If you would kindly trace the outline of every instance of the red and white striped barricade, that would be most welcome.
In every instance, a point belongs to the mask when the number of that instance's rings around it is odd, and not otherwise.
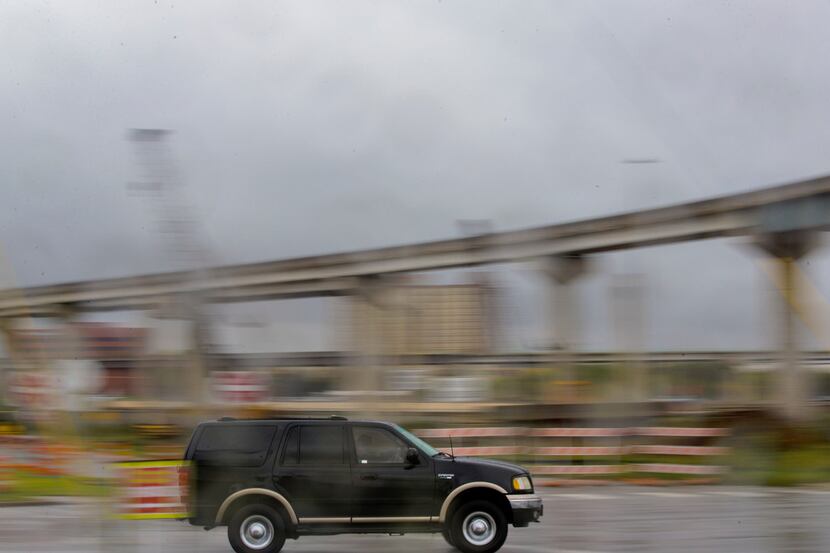
[[[51,408],[54,394],[54,380],[52,374],[46,371],[12,371],[8,377],[8,400],[11,405],[23,408],[36,409]]]
[[[14,464],[10,458],[4,457],[0,457],[0,493],[7,493],[13,488],[15,483],[14,476]]]
[[[709,465],[693,465],[669,463],[648,463],[633,465],[632,470],[642,473],[651,473],[695,475],[719,475],[728,472],[728,467]]]
[[[169,460],[165,461],[135,461],[114,463],[118,475],[120,498],[118,513],[119,518],[128,519],[183,519],[188,517],[188,481],[191,468],[189,462],[178,460]]]
[[[212,376],[212,386],[214,395],[218,401],[230,403],[247,403],[265,401],[269,396],[268,373],[253,371],[213,371]]]
[[[564,428],[560,427],[538,428],[506,427],[471,427],[467,428],[440,428],[422,429],[415,431],[420,437],[441,439],[456,438],[468,438],[479,443],[454,447],[455,454],[460,455],[497,457],[522,455],[536,458],[539,462],[546,457],[571,458],[618,458],[617,464],[572,463],[568,464],[534,464],[530,466],[532,474],[542,476],[561,475],[616,474],[627,472],[642,472],[707,475],[717,475],[728,471],[727,467],[661,462],[658,457],[654,462],[624,464],[621,459],[629,454],[665,456],[718,457],[729,454],[729,448],[711,445],[625,444],[626,440],[640,438],[670,438],[674,441],[707,441],[730,435],[729,428],[685,427],[626,427],[618,428],[578,427]],[[540,441],[580,439],[576,445],[540,445]],[[593,445],[582,445],[584,440],[601,440]],[[441,450],[450,452],[445,442]]]

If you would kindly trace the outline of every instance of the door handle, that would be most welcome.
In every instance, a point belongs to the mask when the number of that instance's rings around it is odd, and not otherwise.
[[[360,476],[361,480],[378,480],[378,474],[370,473],[368,474],[364,474]]]

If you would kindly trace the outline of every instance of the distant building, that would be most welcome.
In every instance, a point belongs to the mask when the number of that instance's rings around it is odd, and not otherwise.
[[[346,315],[343,320],[347,349],[387,356],[483,354],[493,352],[497,343],[495,289],[482,278],[479,282],[441,285],[413,283],[411,278],[384,284],[381,302],[377,305],[354,296],[348,303]]]
[[[57,359],[64,358],[69,354],[74,354],[77,348],[77,355],[84,358],[101,360],[135,358],[142,354],[145,348],[147,333],[145,329],[110,325],[102,323],[76,323],[71,326],[71,333],[59,328],[13,329],[10,336],[14,353],[25,359]]]
[[[137,362],[146,350],[147,329],[112,325],[101,323],[75,323],[70,327],[70,331],[64,328],[37,328],[15,329],[10,332],[8,348],[13,367],[21,369],[37,368],[62,359],[83,359],[96,361],[103,370],[103,381],[101,393],[116,395],[126,395],[133,391]]]

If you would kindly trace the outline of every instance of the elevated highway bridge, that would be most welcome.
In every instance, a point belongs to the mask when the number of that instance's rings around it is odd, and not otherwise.
[[[830,175],[816,178],[671,206],[516,231],[498,232],[463,238],[248,264],[204,268],[199,270],[150,274],[12,289],[0,290],[0,327],[8,341],[10,321],[22,317],[55,317],[67,319],[78,313],[111,310],[156,309],[186,301],[202,303],[241,302],[315,296],[349,295],[382,307],[382,277],[386,275],[542,259],[540,267],[550,280],[555,306],[552,310],[551,341],[568,348],[575,343],[579,318],[569,284],[586,271],[584,259],[604,252],[722,237],[748,237],[777,263],[782,300],[780,312],[781,358],[780,404],[789,416],[801,416],[807,395],[806,384],[797,357],[795,314],[797,280],[795,274],[795,263],[814,246],[818,232],[830,229]],[[380,381],[376,374],[368,379],[375,383]]]
[[[776,236],[788,234],[787,241],[770,246],[776,253],[793,254],[787,248],[804,249],[800,239],[794,242],[792,233],[827,229],[830,225],[830,176],[818,178],[705,200],[599,218],[515,231],[499,232],[479,236],[357,251],[256,263],[207,268],[202,270],[151,274],[3,290],[0,294],[0,317],[37,316],[55,316],[68,305],[75,311],[147,309],[163,304],[178,295],[197,294],[205,302],[236,302],[301,297],[349,294],[361,286],[361,279],[391,274],[520,261],[549,256],[570,257],[663,244],[732,236]]]

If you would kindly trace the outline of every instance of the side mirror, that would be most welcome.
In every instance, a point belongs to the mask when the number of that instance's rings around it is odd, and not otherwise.
[[[409,465],[416,465],[420,463],[420,457],[416,448],[412,447],[408,447],[406,455],[406,463]]]

